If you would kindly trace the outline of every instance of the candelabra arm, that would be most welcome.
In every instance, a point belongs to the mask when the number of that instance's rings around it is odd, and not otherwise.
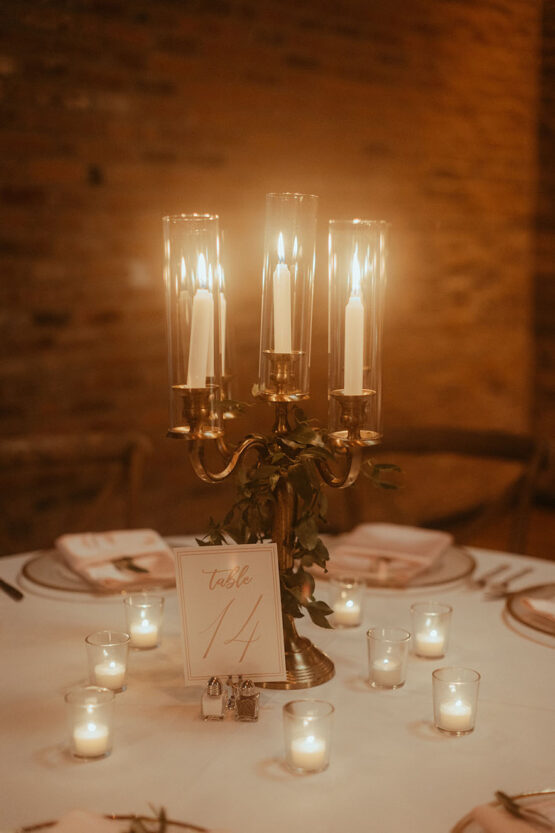
[[[345,471],[339,475],[335,475],[326,462],[322,460],[317,460],[316,462],[320,475],[326,484],[331,487],[341,489],[349,487],[354,484],[359,475],[364,455],[364,449],[355,445],[354,449],[348,448],[345,451]]]
[[[265,444],[261,439],[256,437],[248,437],[241,442],[236,448],[232,450],[225,446],[227,457],[227,452],[231,453],[229,460],[223,469],[218,472],[213,472],[209,470],[205,462],[204,454],[205,450],[204,442],[196,440],[189,441],[189,455],[192,467],[196,475],[205,482],[210,483],[216,483],[225,480],[228,476],[232,474],[242,457],[249,451],[256,448],[265,449]],[[223,453],[221,445],[218,444],[219,450]]]

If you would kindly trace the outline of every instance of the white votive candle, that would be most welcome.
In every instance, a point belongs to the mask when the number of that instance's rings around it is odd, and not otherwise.
[[[445,652],[445,635],[437,629],[432,629],[428,631],[415,633],[415,647],[417,655],[428,657],[441,657]]]
[[[361,620],[361,606],[355,601],[351,599],[339,600],[333,604],[334,620],[334,625],[349,627],[359,625]]]
[[[404,682],[401,662],[391,658],[386,657],[374,661],[371,666],[371,681],[376,685],[387,687],[392,687],[400,685]]]
[[[137,648],[152,648],[157,646],[158,642],[158,626],[152,623],[147,619],[143,619],[138,622],[133,624],[130,629],[131,645]]]
[[[126,669],[125,665],[115,660],[107,660],[94,666],[94,673],[96,684],[112,690],[118,690],[122,688],[124,684]]]
[[[106,754],[108,750],[109,740],[109,732],[108,727],[102,724],[98,724],[92,721],[76,725],[73,731],[73,744],[75,755],[82,757],[98,757]]]
[[[324,768],[326,764],[327,755],[326,744],[323,739],[313,735],[307,735],[309,736],[296,738],[291,741],[290,758],[291,764],[294,768],[301,769],[308,772],[313,771],[318,771]]]
[[[452,732],[466,732],[472,730],[474,725],[473,712],[471,705],[460,699],[443,702],[439,704],[439,718],[438,725],[441,729]]]

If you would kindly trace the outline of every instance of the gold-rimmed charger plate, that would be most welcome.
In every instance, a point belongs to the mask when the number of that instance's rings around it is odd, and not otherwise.
[[[506,610],[514,619],[538,632],[555,637],[555,623],[535,612],[523,602],[523,598],[532,598],[540,600],[555,600],[555,583],[548,583],[523,589],[509,596],[506,602]]]
[[[142,585],[140,577],[134,582],[126,582],[125,586],[113,589],[103,589],[92,585],[76,573],[66,564],[61,553],[54,549],[41,551],[29,559],[22,567],[22,576],[33,584],[46,589],[79,594],[91,594],[97,596],[115,596],[120,595],[122,591],[140,589]],[[175,580],[161,581],[155,585],[149,581],[149,588],[157,587],[166,588],[175,586]]]
[[[114,833],[118,833],[126,829],[121,826],[121,822],[130,822],[137,819],[148,824],[154,824],[158,821],[154,817],[142,815],[124,815],[113,814],[103,816],[106,820],[114,822]],[[171,833],[175,830],[183,830],[196,831],[199,833],[209,833],[207,828],[184,822],[168,819],[166,829],[167,833]],[[29,826],[17,828],[16,833],[33,833],[51,828],[58,823],[56,819],[47,822],[43,822]]]
[[[455,826],[451,829],[450,833],[484,833],[483,827],[472,818],[470,813],[458,821]],[[555,790],[550,789],[534,792],[527,792],[510,796],[513,800],[517,800],[525,807],[527,802],[533,799],[555,795]],[[491,801],[491,806],[496,807],[500,806],[498,801]]]
[[[407,583],[402,584],[391,580],[379,580],[376,576],[366,574],[361,571],[356,577],[372,589],[398,590],[417,590],[453,584],[469,577],[473,572],[476,566],[476,561],[468,550],[454,546],[449,546],[428,569],[415,576]],[[332,578],[338,575],[348,575],[350,570],[334,570],[332,566],[328,574],[323,574],[321,570],[313,570],[314,578]],[[330,553],[330,565],[333,565],[333,553]]]

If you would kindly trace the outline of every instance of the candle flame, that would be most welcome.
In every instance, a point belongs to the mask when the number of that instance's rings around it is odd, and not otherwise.
[[[204,255],[200,252],[198,256],[197,267],[197,274],[199,286],[201,288],[207,288],[207,278],[206,261]]]
[[[277,247],[279,263],[285,263],[285,257],[284,244],[283,235],[280,231],[278,238],[278,242]]]
[[[358,246],[356,246],[352,261],[351,278],[351,295],[360,296],[361,282],[361,273],[360,266],[358,258]]]
[[[87,730],[90,732],[95,732],[97,728],[96,724],[92,722],[88,722],[90,723],[87,723]]]

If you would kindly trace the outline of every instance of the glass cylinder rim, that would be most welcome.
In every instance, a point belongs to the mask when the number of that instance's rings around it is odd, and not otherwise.
[[[411,632],[403,628],[392,626],[377,626],[368,629],[366,633],[368,639],[375,639],[377,638],[384,642],[401,643],[407,642],[411,637]],[[386,636],[386,632],[390,632],[390,637]],[[396,637],[393,635],[395,632],[398,636]],[[377,633],[381,631],[381,635]]]
[[[65,693],[64,698],[66,703],[74,705],[93,705],[98,706],[109,702],[115,699],[115,692],[105,687],[92,685],[76,686]],[[78,703],[87,693],[92,694],[96,694],[99,698],[97,703],[90,704]]]
[[[415,602],[410,607],[410,613],[424,613],[428,615],[438,614],[437,615],[452,613],[453,607],[445,603],[433,602]]]
[[[480,681],[481,679],[481,674],[474,669],[460,666],[444,666],[433,670],[432,675],[434,680],[451,685],[463,685]],[[444,677],[446,672],[449,672],[453,674],[466,674],[470,678],[458,680]]]
[[[335,586],[342,586],[348,589],[362,586],[361,580],[353,576],[349,576],[348,574],[330,578],[330,583]]]
[[[111,631],[107,630],[100,630],[92,633],[86,636],[85,641],[88,645],[99,647],[114,647],[127,644],[130,640],[130,635],[124,632]],[[101,634],[110,634],[111,638],[109,637],[105,640],[101,640]],[[97,637],[98,641],[93,640]]]
[[[146,593],[132,593],[124,596],[123,600],[124,604],[132,606],[134,605],[138,607],[151,607],[160,602],[164,603],[164,596],[157,594],[153,594],[144,592]]]
[[[219,215],[212,213],[198,213],[195,212],[191,213],[184,213],[163,215],[163,221],[172,222],[194,222],[210,220],[211,221],[215,220],[215,221],[219,220]]]
[[[314,194],[306,194],[298,192],[268,192],[266,195],[266,200],[273,199],[292,199],[299,200],[303,199],[310,200],[319,200],[319,196]]]
[[[300,704],[323,706],[328,707],[324,714],[314,715],[314,717],[326,717],[334,713],[335,707],[330,702],[315,698],[313,699],[301,699],[289,701],[283,706],[283,713],[293,717],[301,717],[301,715],[296,715],[292,707],[296,706]]]
[[[343,226],[350,229],[359,226],[366,228],[372,228],[376,226],[389,227],[392,225],[389,221],[377,219],[365,219],[361,218],[345,219],[340,218],[336,219],[333,218],[328,220],[329,226],[338,227]]]

